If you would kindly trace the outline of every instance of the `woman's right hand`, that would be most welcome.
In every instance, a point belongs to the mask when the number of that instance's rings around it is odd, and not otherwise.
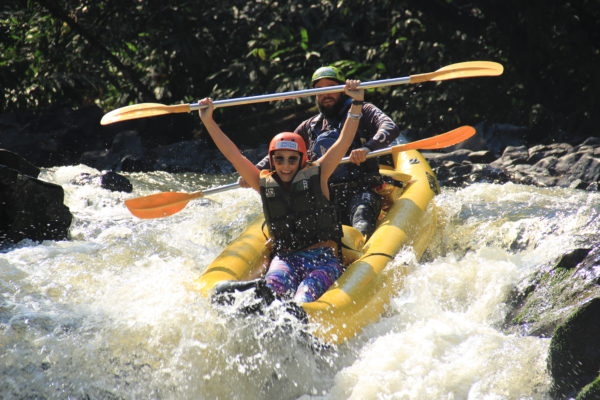
[[[241,175],[239,178],[238,176],[238,184],[239,184],[241,188],[249,188],[251,187]]]
[[[198,101],[201,106],[198,111],[200,118],[203,122],[212,120],[213,116],[214,107],[213,100],[209,97],[208,97]],[[206,107],[201,107],[204,106]]]

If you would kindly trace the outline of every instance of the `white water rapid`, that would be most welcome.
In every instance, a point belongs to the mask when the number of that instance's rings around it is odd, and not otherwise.
[[[125,199],[168,190],[193,191],[235,181],[233,176],[155,173],[127,175],[135,189],[133,194],[111,192],[92,184],[80,186],[71,183],[80,173],[99,173],[82,165],[45,169],[40,178],[64,186],[67,204],[74,216],[70,241],[25,242],[0,252],[0,399],[435,399],[456,400],[547,399],[550,381],[545,362],[550,340],[502,332],[510,291],[535,271],[571,249],[594,240],[600,230],[600,194],[566,189],[545,189],[515,185],[476,184],[460,190],[446,189],[435,200],[439,228],[426,256],[417,264],[408,250],[398,255],[393,265],[408,263],[410,271],[382,319],[343,345],[318,352],[308,347],[299,335],[257,318],[235,321],[214,309],[208,301],[190,288],[190,284],[260,210],[259,197],[250,190],[239,189],[190,202],[184,210],[166,219],[143,220],[133,217],[122,204]]]

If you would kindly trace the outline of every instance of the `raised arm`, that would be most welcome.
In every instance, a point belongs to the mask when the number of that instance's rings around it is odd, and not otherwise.
[[[242,176],[249,186],[258,191],[260,190],[259,185],[259,171],[257,167],[241,153],[239,149],[226,135],[221,129],[218,124],[214,121],[213,116],[214,107],[210,98],[206,98],[199,101],[200,105],[208,105],[208,107],[203,107],[199,109],[199,114],[203,123],[217,147],[227,159],[234,167],[238,173]]]
[[[356,89],[360,81],[356,80],[346,80],[345,93],[354,100],[350,108],[346,119],[340,134],[337,140],[317,162],[321,167],[321,187],[326,187],[329,178],[336,168],[353,141],[361,117],[362,103],[364,99],[364,89]],[[328,194],[328,188],[323,191]]]

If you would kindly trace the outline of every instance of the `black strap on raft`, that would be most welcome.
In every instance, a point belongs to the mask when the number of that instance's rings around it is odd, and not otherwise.
[[[263,223],[261,227],[261,230],[266,240],[268,240],[269,239],[266,233],[265,234],[266,221],[267,220],[263,221]]]
[[[348,246],[342,242],[340,242],[342,248],[345,248],[351,250],[356,250],[354,249],[349,246]]]
[[[401,188],[404,188],[405,184],[405,183],[392,178],[393,177],[384,176],[383,179],[384,182],[391,185]]]
[[[391,259],[392,259],[395,257],[384,253],[369,253],[360,258],[362,258],[363,259],[367,257],[374,256],[382,256],[387,257]]]

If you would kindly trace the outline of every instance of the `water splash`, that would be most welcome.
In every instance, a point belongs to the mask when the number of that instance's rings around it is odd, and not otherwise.
[[[135,190],[132,194],[110,192],[95,184],[77,185],[73,178],[82,173],[99,174],[83,165],[44,170],[42,178],[61,184],[66,189],[66,203],[75,216],[71,231],[72,240],[40,243],[25,241],[0,255],[0,392],[7,398],[155,398],[320,399],[377,398],[412,399],[433,398],[456,399],[545,399],[550,382],[544,365],[549,340],[505,333],[501,329],[510,290],[528,275],[570,249],[593,241],[599,229],[599,195],[566,189],[544,189],[515,185],[476,184],[462,190],[446,190],[436,198],[440,227],[422,263],[415,263],[411,252],[401,252],[394,262],[395,268],[409,268],[411,274],[397,282],[399,289],[383,318],[344,345],[317,352],[290,324],[271,321],[277,313],[259,318],[241,319],[219,312],[190,289],[190,284],[230,240],[237,236],[260,211],[260,199],[253,191],[241,189],[213,196],[214,201],[191,201],[183,211],[165,219],[140,220],[130,215],[122,203],[125,199],[167,190],[192,191],[234,181],[233,177],[164,173],[130,174]]]

